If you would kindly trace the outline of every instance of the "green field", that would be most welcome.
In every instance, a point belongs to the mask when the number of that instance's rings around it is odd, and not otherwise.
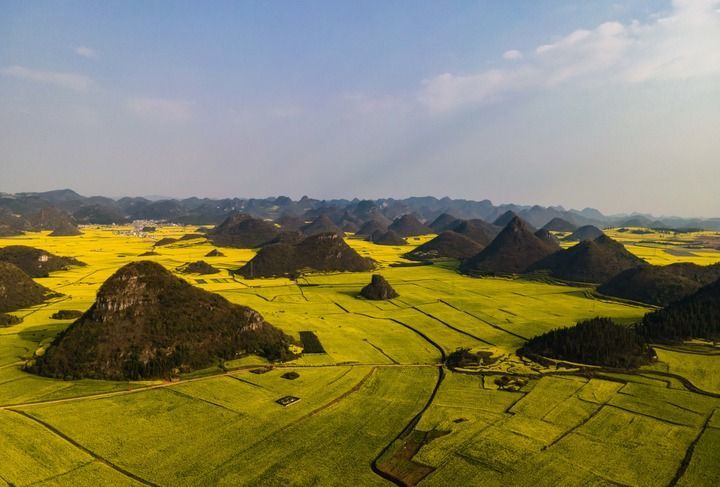
[[[87,264],[36,281],[64,295],[37,307],[16,312],[24,323],[0,330],[0,485],[393,485],[381,474],[391,472],[420,485],[720,485],[720,351],[706,343],[658,350],[659,362],[633,374],[598,371],[592,379],[565,369],[544,368],[520,359],[513,353],[528,337],[601,314],[628,323],[642,317],[647,308],[595,297],[591,289],[519,279],[469,278],[456,273],[456,261],[416,267],[389,266],[405,262],[401,255],[431,237],[410,238],[410,246],[384,247],[350,237],[347,242],[361,253],[374,258],[400,297],[389,302],[372,302],[356,298],[371,273],[308,275],[296,282],[285,279],[240,280],[225,272],[250,260],[253,250],[222,249],[225,257],[204,257],[213,247],[203,238],[155,248],[160,255],[140,258],[160,238],[194,232],[194,227],[164,226],[151,239],[131,236],[127,227],[86,227],[84,236],[53,238],[39,232],[0,240],[0,245],[23,244],[78,258]],[[251,357],[192,374],[174,382],[59,381],[28,375],[21,365],[71,322],[49,319],[57,309],[88,309],[100,284],[124,263],[149,258],[172,270],[185,263],[203,259],[224,271],[211,276],[181,275],[193,284],[260,311],[269,322],[298,338],[301,331],[313,331],[326,353],[312,353],[262,374],[250,372],[265,362]],[[498,361],[479,370],[453,373],[441,367],[442,358],[459,347],[490,351]],[[663,253],[654,263],[668,263],[690,258],[662,251],[680,243],[659,241],[661,236],[626,236],[631,251]],[[520,381],[518,391],[502,390],[495,381],[504,375]],[[720,260],[720,255],[696,251],[704,263]],[[275,402],[286,395],[301,399],[285,407]],[[289,369],[301,375],[294,381],[280,377]]]

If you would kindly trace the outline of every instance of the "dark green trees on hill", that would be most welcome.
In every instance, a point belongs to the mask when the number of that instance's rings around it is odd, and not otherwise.
[[[536,262],[561,249],[558,245],[538,238],[531,227],[520,218],[515,216],[510,221],[492,242],[475,256],[464,261],[459,268],[461,272],[471,275],[504,275],[520,273]]]
[[[52,272],[60,270],[64,270],[71,266],[85,266],[86,264],[74,258],[57,256],[44,250],[22,245],[13,245],[0,248],[0,262],[7,262],[13,264],[21,269],[30,276],[35,278],[42,277],[46,277]]]
[[[361,256],[345,242],[343,238],[334,233],[325,233],[308,237],[295,244],[278,243],[263,247],[249,262],[235,272],[247,278],[252,278],[286,276],[296,276],[306,270],[318,272],[357,272],[373,270],[375,261]]]
[[[14,316],[5,314],[5,312],[13,311],[42,303],[46,299],[54,295],[50,290],[38,284],[17,266],[8,262],[0,261],[0,328],[11,326],[20,322],[22,320]]]
[[[407,237],[434,233],[433,230],[422,223],[412,214],[406,214],[396,219],[392,224],[388,225],[388,229],[395,232],[402,237]]]
[[[254,248],[259,246],[267,242],[277,236],[279,230],[273,223],[241,213],[239,214],[234,214],[225,219],[222,223],[208,232],[208,237],[214,245],[223,247]]]
[[[120,269],[104,283],[98,292],[96,301],[84,315],[58,335],[44,354],[28,365],[28,370],[47,376],[61,378],[91,378],[117,380],[129,380],[169,378],[180,373],[209,367],[223,360],[229,360],[253,353],[273,361],[293,358],[288,346],[292,343],[291,338],[267,322],[253,309],[231,303],[221,296],[199,289],[176,277],[159,264],[148,261],[129,263]]]
[[[714,340],[720,340],[720,279],[693,294],[671,304],[665,308],[646,315],[637,327],[638,333],[652,341],[665,342],[676,342],[696,338]]]
[[[407,258],[415,260],[420,260],[440,258],[449,258],[462,259],[469,258],[480,252],[484,248],[480,244],[463,235],[453,231],[446,231],[429,241],[419,246],[404,256]]]
[[[518,350],[518,354],[532,359],[542,357],[593,365],[623,368],[636,368],[641,365],[648,363],[654,358],[654,353],[644,339],[638,335],[633,327],[616,324],[611,319],[598,317],[586,321],[580,322],[575,326],[553,330],[533,338]]]
[[[378,274],[374,274],[371,279],[371,283],[365,286],[360,293],[364,298],[372,300],[387,300],[395,298],[399,296],[397,292],[392,287],[384,277]]]
[[[38,284],[29,276],[18,267],[10,263],[0,261],[0,313],[17,310],[42,303],[48,297],[53,294],[50,290]]]
[[[622,244],[603,234],[594,240],[585,240],[570,248],[557,251],[533,264],[527,271],[546,272],[554,278],[572,281],[594,283],[604,282],[621,272],[645,264],[644,260],[627,251]]]
[[[646,303],[659,306],[666,306],[696,292],[702,287],[710,284],[720,278],[720,264],[703,266],[692,263],[676,263],[664,266],[646,265],[632,268],[620,273],[599,287],[598,291],[607,295]]]

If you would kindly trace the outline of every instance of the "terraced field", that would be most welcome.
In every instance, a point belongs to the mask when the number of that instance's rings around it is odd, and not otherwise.
[[[408,246],[386,247],[351,238],[347,241],[361,253],[375,259],[400,297],[384,303],[357,299],[358,292],[370,279],[370,273],[309,275],[296,282],[285,279],[240,280],[227,273],[252,258],[253,250],[222,249],[225,257],[204,257],[213,247],[204,239],[187,240],[156,248],[157,256],[137,257],[152,248],[154,240],[191,233],[196,229],[168,226],[145,238],[128,235],[125,227],[85,228],[82,237],[53,238],[40,233],[0,240],[0,245],[23,244],[78,258],[89,266],[60,272],[37,281],[64,295],[37,308],[22,310],[23,323],[0,330],[0,485],[392,485],[391,481],[414,485],[717,485],[720,481],[720,381],[718,349],[706,343],[658,350],[660,361],[636,373],[596,369],[590,377],[565,368],[547,368],[519,359],[513,352],[530,336],[600,314],[630,323],[645,314],[646,308],[598,298],[590,289],[516,279],[470,278],[459,275],[452,260],[429,266],[405,266],[401,255],[430,237],[411,238]],[[171,269],[202,259],[224,271],[210,276],[182,275],[193,284],[260,311],[268,321],[299,339],[300,331],[314,332],[324,350],[268,370],[261,359],[247,358],[186,376],[176,382],[57,381],[23,373],[21,365],[71,322],[49,319],[57,309],[88,309],[100,284],[124,263],[149,258]],[[460,346],[491,352],[495,362],[479,370],[451,372],[441,366],[444,358]],[[667,264],[688,257],[662,251]],[[636,240],[629,249],[662,249]],[[300,399],[284,407],[276,402],[287,395]],[[280,377],[290,370],[300,374],[294,381]],[[516,387],[506,387],[503,376],[513,380]]]

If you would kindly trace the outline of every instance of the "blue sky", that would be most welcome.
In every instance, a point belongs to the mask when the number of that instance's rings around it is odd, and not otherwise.
[[[262,196],[369,197],[431,195],[574,207],[595,206],[606,212],[640,211],[658,214],[720,216],[720,175],[720,2],[713,0],[577,2],[547,1],[181,2],[0,2],[0,191],[27,191],[71,187],[85,194],[199,196]]]

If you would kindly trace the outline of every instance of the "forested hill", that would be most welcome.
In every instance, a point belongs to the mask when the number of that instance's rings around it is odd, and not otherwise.
[[[714,340],[720,340],[720,279],[713,283],[700,289],[695,293],[662,309],[646,315],[642,321],[637,327],[639,333],[648,339],[654,341],[666,341],[673,342],[696,338]]]

